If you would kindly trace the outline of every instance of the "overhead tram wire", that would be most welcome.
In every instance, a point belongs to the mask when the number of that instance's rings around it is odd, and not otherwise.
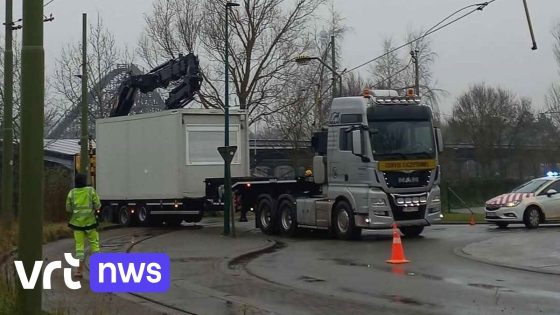
[[[447,27],[472,14],[477,11],[481,11],[490,4],[497,0],[492,0],[483,3],[473,4],[460,9],[456,11],[432,27],[426,32],[421,36],[394,48],[387,52],[361,64],[352,68],[344,73],[348,73],[358,69],[371,63],[385,56],[403,48],[426,37],[427,36]],[[472,10],[449,22],[442,25],[441,24],[453,16],[462,11],[471,7],[477,7]]]
[[[410,60],[408,64],[403,67],[403,68],[392,74],[389,77],[385,78],[381,78],[383,79],[379,82],[375,84],[378,85],[385,82],[386,81],[393,78],[409,68],[412,64],[412,60]]]

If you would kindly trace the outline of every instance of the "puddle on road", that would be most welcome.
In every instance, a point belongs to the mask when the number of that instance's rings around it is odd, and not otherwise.
[[[468,283],[468,286],[480,288],[492,290],[501,289],[505,288],[502,286],[493,285],[489,284],[475,283]]]
[[[315,278],[310,276],[301,276],[297,279],[302,281],[311,283],[320,282],[324,282],[327,280]]]
[[[436,306],[435,304],[422,302],[412,298],[409,298],[397,295],[380,295],[378,296],[399,304],[413,305],[416,306],[427,306],[425,305],[432,306]]]
[[[215,257],[189,257],[187,258],[173,258],[169,260],[172,262],[205,262],[213,260],[217,260],[216,259]]]
[[[340,265],[356,267],[361,267],[381,271],[390,272],[397,275],[418,276],[427,279],[437,281],[443,281],[444,279],[443,277],[422,273],[406,271],[408,269],[404,266],[395,265],[393,266],[386,265],[382,266],[377,266],[372,264],[360,263],[349,259],[339,258],[334,258],[330,260]]]
[[[354,288],[341,288],[341,290],[352,293],[355,293],[384,300],[395,303],[402,304],[418,306],[441,307],[438,305],[433,303],[427,302],[423,302],[414,298],[406,297],[400,295],[388,294],[376,294],[353,289]]]

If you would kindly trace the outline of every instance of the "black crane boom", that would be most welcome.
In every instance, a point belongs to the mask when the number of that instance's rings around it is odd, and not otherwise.
[[[147,93],[159,88],[166,88],[170,83],[179,81],[175,87],[170,91],[169,96],[165,102],[167,109],[174,109],[182,107],[189,102],[193,100],[194,96],[200,89],[202,79],[200,73],[198,57],[190,53],[170,60],[156,67],[146,74],[140,75],[131,75],[121,83],[118,93],[118,98],[110,113],[110,117],[125,116],[129,114],[134,103],[137,92]]]

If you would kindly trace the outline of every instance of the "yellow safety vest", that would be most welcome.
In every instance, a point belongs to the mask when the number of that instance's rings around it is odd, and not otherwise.
[[[71,213],[71,218],[69,224],[70,228],[78,230],[89,230],[95,228],[98,224],[94,211],[100,207],[100,202],[99,197],[93,187],[84,187],[82,188],[75,188],[70,191],[67,197],[66,204],[66,211]]]

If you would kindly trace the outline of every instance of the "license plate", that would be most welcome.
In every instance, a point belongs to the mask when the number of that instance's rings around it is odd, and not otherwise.
[[[486,217],[489,218],[495,218],[499,216],[495,213],[486,213]]]
[[[403,210],[403,212],[415,212],[419,210],[419,208],[417,207],[404,207]]]

